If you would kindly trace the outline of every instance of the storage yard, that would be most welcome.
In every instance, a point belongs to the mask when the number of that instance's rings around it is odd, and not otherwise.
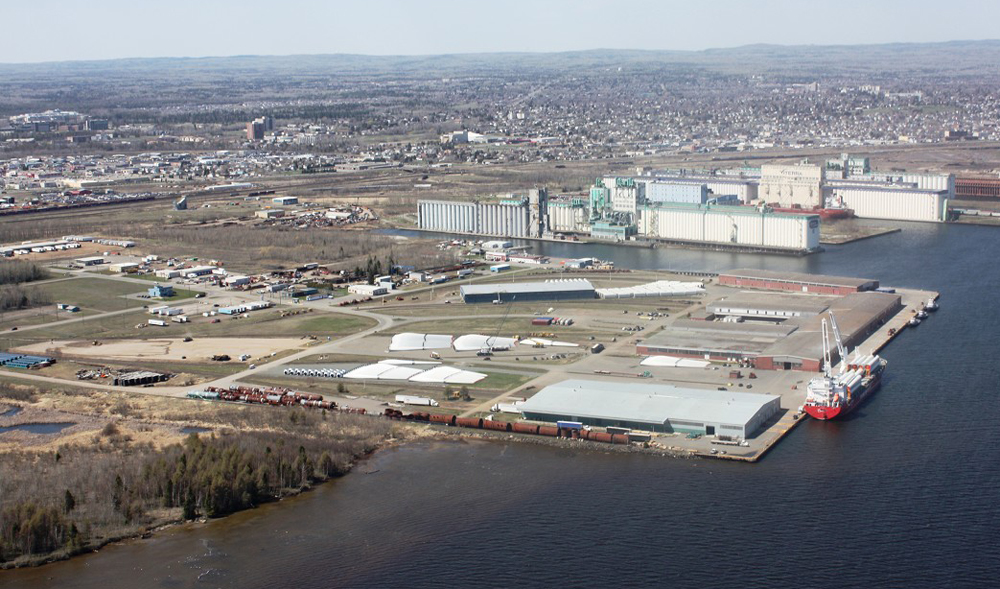
[[[519,253],[526,260],[498,275],[485,262],[399,281],[381,276],[367,295],[291,297],[247,287],[264,282],[254,275],[227,277],[213,265],[190,265],[204,275],[180,272],[159,282],[194,283],[202,299],[138,306],[149,281],[126,274],[91,276],[102,264],[70,271],[85,277],[55,280],[47,287],[83,309],[5,335],[11,354],[65,360],[65,365],[11,368],[24,378],[58,382],[72,378],[79,386],[112,388],[230,402],[257,402],[279,406],[312,402],[436,426],[645,446],[675,453],[757,460],[799,420],[807,383],[824,364],[819,324],[833,312],[849,352],[871,353],[899,331],[934,293],[886,289],[877,280],[751,270],[689,276],[649,271],[614,270],[597,260],[537,260]],[[302,285],[271,281],[286,290],[303,290]],[[72,298],[75,285],[93,290]],[[281,399],[272,404],[267,396],[280,389]],[[94,368],[97,362],[117,363],[120,367]]]

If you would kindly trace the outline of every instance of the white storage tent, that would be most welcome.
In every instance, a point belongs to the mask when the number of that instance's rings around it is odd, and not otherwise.
[[[393,352],[398,351],[410,351],[436,349],[445,349],[451,347],[452,336],[448,335],[441,335],[414,333],[402,333],[393,336],[390,344],[389,351]]]
[[[486,348],[510,348],[516,345],[516,340],[512,338],[489,336],[474,334],[460,336],[453,341],[452,345],[456,351],[477,351]]]
[[[597,289],[598,297],[610,299],[627,298],[681,296],[704,294],[704,286],[699,282],[685,282],[662,280],[655,282],[625,287]]]

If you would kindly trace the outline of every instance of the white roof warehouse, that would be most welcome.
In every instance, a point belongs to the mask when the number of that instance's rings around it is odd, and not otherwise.
[[[526,419],[551,422],[563,420],[576,421],[595,426],[612,426],[659,432],[689,432],[745,439],[754,435],[768,419],[780,411],[780,397],[774,395],[740,392],[694,389],[656,384],[639,384],[573,379],[546,387],[519,406]]]
[[[508,302],[515,300],[519,302],[542,301],[553,301],[597,298],[594,286],[586,279],[558,279],[538,282],[504,283],[477,285],[463,285],[460,289],[462,297],[465,303],[487,303],[495,301]]]

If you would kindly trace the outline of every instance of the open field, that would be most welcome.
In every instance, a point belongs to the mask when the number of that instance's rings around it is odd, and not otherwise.
[[[202,360],[217,354],[226,354],[234,358],[247,353],[254,359],[289,349],[303,347],[308,343],[300,338],[200,338],[187,342],[175,338],[111,341],[95,346],[92,341],[64,340],[19,347],[18,351],[36,354],[69,355],[80,358],[106,359],[114,361],[139,362],[146,360],[177,362],[179,367],[187,360]]]
[[[52,303],[65,303],[79,306],[83,309],[88,309],[102,311],[116,311],[131,307],[141,306],[138,302],[121,298],[125,295],[144,293],[144,288],[140,285],[121,281],[92,277],[82,277],[63,280],[58,280],[31,286],[43,292]],[[64,313],[61,318],[71,318],[74,314]]]
[[[7,332],[0,334],[0,342],[7,342],[11,345],[23,345],[51,340],[84,340],[131,339],[140,340],[170,337],[260,337],[263,332],[268,337],[335,337],[357,332],[372,326],[374,322],[367,318],[334,313],[311,313],[281,318],[279,310],[271,309],[251,314],[246,318],[234,318],[220,315],[220,323],[211,323],[209,319],[197,315],[188,323],[169,323],[166,327],[150,326],[137,330],[136,325],[145,323],[152,317],[144,309],[109,317],[99,317],[69,324],[51,326],[29,331]]]

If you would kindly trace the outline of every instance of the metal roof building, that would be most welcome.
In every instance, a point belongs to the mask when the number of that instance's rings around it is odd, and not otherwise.
[[[781,290],[819,294],[845,295],[851,293],[877,289],[879,285],[878,280],[817,275],[793,272],[784,272],[756,269],[741,269],[719,274],[718,283],[722,285],[770,290]]]
[[[527,419],[552,422],[563,420],[575,421],[590,425],[623,427],[658,432],[689,432],[745,439],[752,436],[773,416],[780,411],[780,397],[774,395],[740,392],[695,389],[656,384],[640,384],[573,379],[546,387],[518,407]]]
[[[553,301],[597,298],[594,286],[587,279],[570,279],[566,280],[550,280],[542,282],[502,283],[478,285],[462,285],[460,291],[465,303],[487,303],[496,301],[507,302],[514,300],[519,302],[542,301]]]

